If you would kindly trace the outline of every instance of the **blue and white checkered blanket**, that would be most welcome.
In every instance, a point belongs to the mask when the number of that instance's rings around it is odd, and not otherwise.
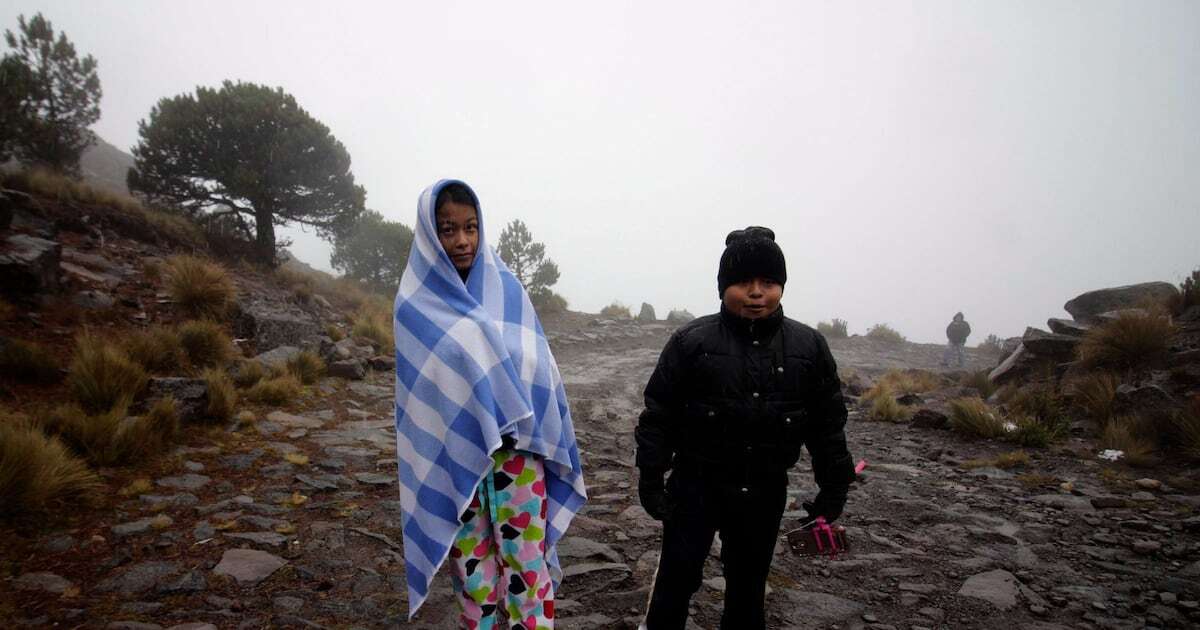
[[[544,456],[548,499],[547,558],[555,583],[561,578],[555,545],[587,497],[564,387],[539,321],[523,287],[491,247],[486,244],[480,207],[479,247],[465,285],[438,240],[434,203],[440,189],[455,180],[441,180],[425,190],[419,199],[414,241],[395,301],[394,318],[396,357],[395,409],[398,461],[410,618],[426,599],[432,578],[445,559],[460,525],[459,519],[492,464],[491,454],[501,445],[501,435],[513,435],[517,449]]]

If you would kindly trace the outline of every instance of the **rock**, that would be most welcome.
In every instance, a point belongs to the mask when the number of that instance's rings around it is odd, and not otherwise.
[[[1132,546],[1133,550],[1140,555],[1152,555],[1159,551],[1162,547],[1161,543],[1154,541],[1143,540],[1141,541],[1136,541]]]
[[[10,226],[12,221],[15,202],[11,197],[4,193],[0,193],[0,230],[7,230]]]
[[[390,373],[395,371],[396,367],[395,357],[390,355],[379,355],[371,358],[368,362],[371,369],[380,372],[386,372]]]
[[[208,397],[207,384],[204,379],[179,377],[151,377],[147,383],[146,395],[143,401],[137,408],[138,412],[143,412],[151,407],[153,401],[163,398],[173,398],[176,402],[176,408],[182,422],[196,422],[204,418],[207,414]]]
[[[280,568],[288,564],[285,560],[266,552],[249,549],[232,549],[224,552],[221,560],[213,570],[214,574],[232,577],[240,584],[254,585],[268,577]]]
[[[939,429],[944,429],[948,427],[949,421],[947,415],[939,411],[928,408],[921,408],[914,413],[910,422],[910,426],[918,428]]]
[[[1160,386],[1152,383],[1138,385],[1122,384],[1117,387],[1114,406],[1118,413],[1153,412],[1169,412],[1175,409],[1178,405],[1173,396]]]
[[[1162,482],[1158,480],[1150,478],[1143,478],[1135,481],[1135,485],[1144,490],[1155,491],[1162,489]]]
[[[1178,289],[1172,284],[1165,282],[1150,282],[1116,287],[1086,292],[1067,302],[1063,307],[1076,321],[1086,324],[1098,323],[1097,316],[1108,311],[1131,308],[1137,308],[1149,303],[1161,304],[1178,296]]]
[[[199,474],[189,473],[183,475],[158,479],[155,484],[164,487],[185,490],[197,490],[208,484],[212,478]]]
[[[1017,601],[1018,585],[1016,578],[1010,572],[1000,569],[974,575],[967,579],[959,590],[957,595],[982,599],[991,603],[1001,610],[1008,610],[1014,607]]]
[[[1056,318],[1051,318],[1046,321],[1048,326],[1053,333],[1061,335],[1067,335],[1075,337],[1082,337],[1090,330],[1090,326],[1071,320]]]
[[[676,310],[672,309],[668,314],[666,321],[673,324],[683,324],[692,321],[696,317],[684,309]]]
[[[989,380],[997,384],[1005,383],[1028,374],[1039,361],[1028,349],[1027,351],[1022,342],[1014,351],[989,373]]]
[[[147,531],[151,528],[154,519],[150,518],[146,518],[131,522],[115,525],[110,529],[116,536],[121,537],[143,533]]]
[[[1074,357],[1076,347],[1080,341],[1079,337],[1052,333],[1029,327],[1022,338],[1022,345],[1029,351],[1040,357],[1052,358],[1058,361],[1068,361]]]
[[[106,630],[163,630],[162,626],[156,624],[133,621],[114,621],[105,626]]]
[[[212,624],[200,622],[190,622],[169,627],[167,630],[219,630],[218,627]]]
[[[825,625],[852,619],[864,613],[865,605],[859,602],[824,593],[804,591],[784,588],[776,591],[776,596],[785,600],[787,604],[781,608],[792,623],[787,625],[797,625],[801,627],[812,627],[816,624]]]
[[[1091,512],[1095,509],[1092,504],[1090,499],[1086,497],[1069,495],[1052,494],[1032,496],[1029,500],[1035,503],[1052,507],[1058,509],[1081,512]]]
[[[923,404],[923,400],[920,395],[913,393],[907,393],[896,397],[896,402],[905,406],[913,406]]]
[[[96,590],[103,592],[110,592],[115,591],[127,596],[148,591],[156,585],[181,571],[182,567],[178,562],[158,561],[148,561],[131,566],[120,575],[107,578],[96,585]]]
[[[197,571],[189,571],[189,572],[172,581],[165,582],[159,585],[157,589],[157,593],[168,594],[177,594],[201,592],[207,589],[207,580],[201,572]]]
[[[351,338],[346,338],[334,344],[335,351],[334,356],[339,359],[352,359],[367,360],[376,355],[374,348],[369,345],[359,345],[355,339]]]
[[[83,290],[78,292],[71,298],[73,304],[82,308],[92,310],[108,309],[114,305],[115,301],[110,294],[96,290]]]
[[[1100,497],[1092,497],[1090,501],[1093,507],[1097,509],[1121,509],[1126,507],[1129,503],[1124,499],[1119,497],[1107,496],[1102,496]]]
[[[261,353],[283,346],[303,347],[306,342],[311,342],[323,334],[322,327],[314,316],[290,303],[275,303],[252,296],[238,299],[235,305],[234,324],[235,333],[237,337],[254,339],[255,346]]]
[[[567,558],[581,560],[595,558],[600,558],[613,563],[619,563],[623,561],[621,554],[615,549],[607,544],[576,536],[567,536],[559,541],[557,548],[560,558]]]
[[[304,600],[296,597],[286,596],[279,596],[272,600],[273,607],[284,612],[294,613],[300,611],[304,605]]]
[[[1139,491],[1131,494],[1130,498],[1134,501],[1139,502],[1145,503],[1152,502],[1156,501],[1156,496],[1148,492],[1143,491]]]
[[[648,323],[657,321],[657,319],[654,308],[648,303],[643,302],[640,309],[639,313],[636,318],[638,322]]]
[[[395,475],[375,473],[357,473],[353,475],[356,480],[361,483],[370,485],[385,486],[391,485],[397,482],[397,478]]]
[[[285,426],[289,428],[297,428],[314,429],[321,428],[325,423],[321,420],[305,416],[301,416],[276,410],[269,413],[266,417],[268,421],[277,423]]]
[[[18,590],[35,591],[42,591],[58,595],[62,595],[71,589],[75,588],[71,582],[60,576],[49,572],[34,572],[20,575],[13,583]]]
[[[62,247],[57,242],[22,234],[16,234],[7,237],[0,245],[0,293],[25,297],[58,292],[59,287],[58,275]]]
[[[284,547],[287,543],[287,537],[281,534],[274,532],[250,532],[246,533],[224,533],[225,537],[248,541],[255,544],[270,547]]]
[[[330,363],[327,367],[326,372],[328,376],[350,380],[362,380],[366,374],[366,369],[362,360],[358,359],[348,359]]]
[[[574,563],[568,566],[563,569],[563,579],[601,571],[619,571],[632,574],[632,569],[627,565],[623,563]]]
[[[207,521],[198,521],[193,529],[193,537],[196,541],[210,539],[216,536],[216,531],[213,525]]]
[[[298,346],[284,345],[277,346],[268,351],[260,353],[252,359],[267,367],[284,367],[286,363],[302,351]]]

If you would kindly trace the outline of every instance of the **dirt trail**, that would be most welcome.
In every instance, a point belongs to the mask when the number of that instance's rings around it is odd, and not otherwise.
[[[308,627],[453,629],[457,612],[444,571],[417,620],[407,622],[392,429],[391,374],[375,374],[363,383],[328,379],[289,411],[259,419],[256,431],[225,431],[183,448],[162,465],[151,493],[127,498],[70,530],[4,537],[5,580],[0,581],[0,614],[25,627],[167,628],[186,623],[207,623],[219,628]],[[1027,487],[1011,471],[963,468],[962,462],[1008,450],[1002,445],[967,442],[947,432],[865,422],[854,412],[848,430],[853,454],[870,462],[867,482],[854,488],[845,518],[854,550],[837,560],[799,558],[780,548],[772,570],[768,605],[771,628],[1111,628],[1182,627],[1199,622],[1200,520],[1193,516],[1200,498],[1164,484],[1138,486],[1109,474],[1102,483],[1101,468],[1078,441],[1035,455],[1030,468],[1047,476],[1043,486]],[[571,402],[591,498],[559,548],[566,575],[558,601],[559,628],[635,628],[656,561],[660,529],[637,504],[632,432],[641,404],[641,391],[671,328],[627,322],[578,326],[550,335]],[[890,356],[864,347],[834,346],[843,368],[928,367],[940,358],[939,346],[917,347]],[[693,601],[692,628],[716,628],[723,585],[714,547],[704,585]],[[791,497],[807,497],[816,492],[804,460],[792,474]],[[785,528],[801,514],[787,513]]]

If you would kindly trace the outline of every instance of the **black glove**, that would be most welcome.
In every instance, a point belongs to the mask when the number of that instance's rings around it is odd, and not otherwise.
[[[823,517],[826,523],[833,523],[842,513],[847,499],[848,491],[847,487],[822,489],[813,502],[803,502],[802,507],[808,514],[801,522],[801,527],[807,527],[813,524],[818,516]]]
[[[656,520],[661,521],[668,519],[673,512],[674,504],[668,495],[665,489],[662,472],[652,471],[641,471],[638,487],[640,502],[647,513]]]

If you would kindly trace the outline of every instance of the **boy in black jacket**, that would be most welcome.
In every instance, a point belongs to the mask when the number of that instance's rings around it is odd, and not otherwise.
[[[805,505],[810,521],[821,515],[829,522],[841,515],[854,473],[843,430],[847,415],[833,358],[823,337],[812,328],[784,317],[780,303],[786,278],[785,260],[771,230],[759,226],[729,233],[717,276],[722,305],[719,313],[696,319],[677,330],[669,340],[645,389],[645,405],[636,430],[640,501],[649,514],[664,523],[662,553],[646,619],[647,630],[683,630],[691,597],[701,584],[703,566],[715,533],[720,531],[726,588],[721,629],[763,629],[765,584],[786,502],[787,472],[798,460],[802,445],[808,446],[819,491],[815,502]]]

